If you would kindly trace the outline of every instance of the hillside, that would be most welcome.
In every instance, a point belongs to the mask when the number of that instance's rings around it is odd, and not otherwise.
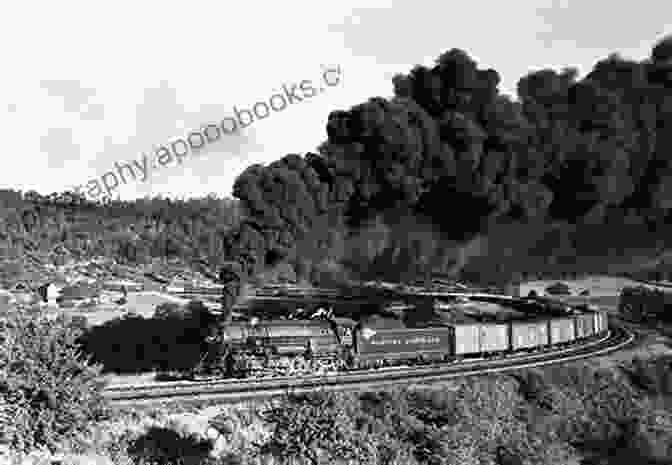
[[[114,201],[105,204],[89,202],[71,193],[55,194],[44,196],[31,192],[5,190],[0,192],[0,279],[6,283],[22,279],[35,280],[37,275],[44,275],[47,266],[62,264],[58,249],[64,247],[78,259],[103,256],[131,265],[152,262],[154,258],[191,264],[198,259],[212,266],[222,261],[231,245],[227,242],[227,235],[240,221],[239,203],[233,199],[209,197],[183,201],[161,198],[142,199],[131,202]]]
[[[5,256],[22,256],[25,250],[40,250],[61,243],[81,252],[115,256],[131,263],[157,257],[199,258],[214,262],[230,258],[246,263],[253,274],[287,261],[299,276],[322,282],[376,277],[409,280],[427,273],[461,274],[492,283],[535,273],[636,273],[661,277],[657,272],[669,273],[672,161],[672,37],[655,44],[649,60],[638,62],[613,54],[601,60],[580,80],[573,68],[537,70],[519,79],[517,100],[498,92],[499,75],[495,69],[483,69],[465,50],[453,48],[438,56],[433,67],[418,66],[393,78],[394,97],[374,97],[349,109],[331,112],[326,121],[327,138],[316,153],[290,154],[271,164],[251,166],[238,176],[232,192],[237,201],[211,198],[182,201],[155,199],[97,204],[70,195],[71,201],[6,190],[3,194],[0,232]]]

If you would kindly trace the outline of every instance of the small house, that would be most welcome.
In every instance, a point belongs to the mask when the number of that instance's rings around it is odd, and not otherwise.
[[[57,285],[53,282],[48,282],[38,287],[38,293],[42,299],[42,301],[54,304],[56,303],[56,299],[60,296],[60,292],[63,287]]]
[[[558,282],[546,287],[545,292],[550,295],[571,295],[571,291],[570,287],[566,284],[561,282]]]
[[[15,299],[16,299],[16,303],[29,305],[38,302],[40,299],[38,295],[34,291],[32,287],[26,282],[18,282],[11,288],[11,292]]]
[[[62,245],[56,245],[51,251],[49,255],[51,261],[57,266],[66,266],[70,265],[74,263],[74,255],[67,248]]]

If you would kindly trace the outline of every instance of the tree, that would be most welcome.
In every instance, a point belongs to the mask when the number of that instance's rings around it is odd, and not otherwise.
[[[20,451],[42,446],[52,448],[61,441],[87,429],[89,423],[102,413],[104,405],[101,393],[103,386],[97,378],[101,367],[91,365],[84,357],[76,340],[81,332],[67,318],[62,316],[55,320],[50,320],[41,315],[30,316],[21,314],[14,314],[9,317],[0,344],[0,404],[5,403],[9,407],[0,422],[0,434],[6,435],[3,439]]]
[[[173,317],[179,317],[183,316],[185,312],[183,308],[178,304],[174,302],[165,302],[158,305],[155,309],[154,313],[153,318],[158,319],[165,319]]]
[[[346,396],[337,393],[325,392],[314,392],[309,394],[288,395],[283,403],[264,412],[264,420],[273,427],[271,437],[261,448],[261,452],[269,452],[283,460],[306,460],[312,465],[318,465],[325,456],[332,462],[337,459],[344,460],[355,459],[360,463],[365,463],[372,453],[363,435],[355,426],[353,405]]]

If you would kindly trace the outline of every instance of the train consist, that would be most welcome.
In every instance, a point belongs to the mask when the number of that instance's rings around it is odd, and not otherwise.
[[[250,376],[301,376],[398,365],[409,365],[456,361],[467,358],[499,356],[517,352],[545,350],[552,346],[570,344],[603,335],[608,330],[606,313],[585,307],[582,311],[561,306],[550,314],[536,313],[525,319],[503,322],[480,322],[416,325],[408,327],[399,319],[378,316],[358,321],[326,315],[321,318],[300,320],[280,319],[261,321],[253,319],[247,322],[227,321],[219,326],[209,339],[209,348],[197,372],[204,375],[244,378]],[[465,295],[461,298],[490,302],[497,301],[503,304],[529,308],[533,303],[527,300],[501,296]],[[537,303],[537,312],[544,304]]]

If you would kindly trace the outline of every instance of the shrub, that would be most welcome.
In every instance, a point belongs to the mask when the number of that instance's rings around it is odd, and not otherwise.
[[[527,405],[519,394],[519,388],[513,380],[503,376],[469,378],[460,383],[455,393],[454,424],[445,428],[449,442],[449,448],[458,451],[473,462],[491,461],[504,450],[507,456],[522,458],[531,463],[567,463],[575,454],[573,448],[559,440],[551,431],[536,427],[527,421]],[[459,463],[456,456],[451,463]]]
[[[283,461],[292,460],[304,460],[313,465],[320,464],[323,458],[346,460],[356,459],[360,463],[366,463],[372,456],[372,449],[367,445],[366,438],[356,427],[354,420],[357,409],[350,396],[322,391],[299,395],[289,394],[279,406],[271,407],[261,415],[263,420],[272,427],[271,437],[260,448],[259,453],[272,455]]]
[[[621,367],[628,377],[632,384],[650,394],[656,396],[668,396],[672,394],[672,356],[662,356],[652,359],[648,359],[635,357],[628,366]]]
[[[575,450],[545,430],[531,427],[524,414],[526,405],[516,391],[514,384],[503,377],[491,377],[482,379],[468,379],[460,382],[453,388],[430,389],[426,388],[411,389],[394,392],[363,393],[360,397],[362,411],[368,418],[360,419],[362,429],[368,433],[369,442],[376,447],[380,463],[413,463],[469,465],[497,463],[497,457],[503,455],[523,459],[525,463],[566,463],[575,457]]]
[[[183,307],[176,303],[172,302],[165,302],[156,306],[153,316],[153,318],[157,319],[162,318],[167,318],[173,316],[181,316],[184,312]]]
[[[167,464],[184,465],[188,464],[199,465],[214,464],[214,460],[209,456],[213,446],[212,441],[201,438],[196,435],[182,435],[173,429],[157,426],[153,426],[143,435],[131,442],[127,453],[137,462],[148,464]]]
[[[119,373],[140,372],[153,370],[170,371],[188,371],[196,366],[205,350],[205,340],[214,321],[213,317],[202,303],[193,301],[183,307],[176,307],[169,303],[158,307],[154,318],[145,318],[138,316],[127,316],[110,320],[99,326],[93,327],[83,335],[82,342],[87,352],[93,355],[94,359],[103,365],[105,370]]]
[[[606,457],[629,455],[638,459],[648,458],[658,459],[672,452],[668,447],[672,438],[672,415],[656,407],[669,385],[669,358],[663,357],[650,361],[636,359],[621,370],[595,369],[585,364],[545,368],[543,379],[536,374],[522,372],[517,375],[521,383],[521,391],[527,392],[526,397],[536,406],[546,405],[546,418],[550,419],[555,436],[588,452]],[[528,418],[528,423],[533,424],[535,419]],[[644,392],[651,397],[643,397]]]
[[[148,371],[154,367],[153,358],[153,352],[162,349],[158,343],[153,344],[154,328],[150,319],[146,319],[140,316],[124,316],[107,321],[101,325],[95,326],[82,335],[81,341],[87,353],[91,355],[96,362],[102,364],[105,370],[121,373]]]
[[[0,421],[0,432],[15,449],[25,451],[38,447],[54,448],[59,442],[87,429],[90,421],[102,413],[104,405],[101,391],[103,386],[97,379],[101,368],[92,365],[83,357],[76,340],[80,332],[66,317],[50,320],[41,315],[31,316],[16,314],[9,317],[4,336],[0,342],[0,403],[4,402],[6,411]]]

